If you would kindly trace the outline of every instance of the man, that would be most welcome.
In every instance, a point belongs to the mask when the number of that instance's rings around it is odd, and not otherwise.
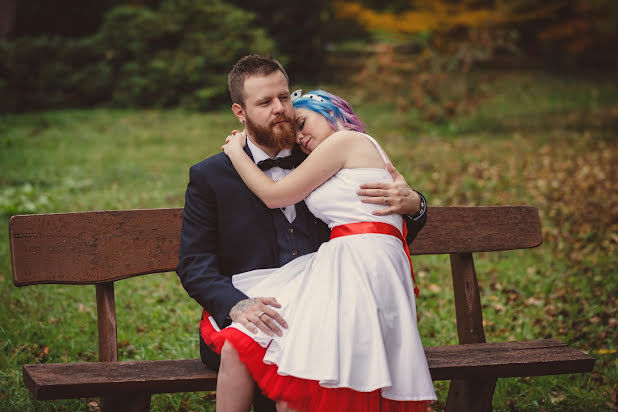
[[[312,215],[303,202],[281,209],[269,210],[244,184],[227,156],[221,152],[191,167],[182,222],[180,253],[177,272],[185,289],[212,317],[219,327],[226,327],[232,320],[241,323],[250,329],[258,328],[269,334],[281,334],[278,324],[285,326],[285,322],[273,308],[278,304],[270,297],[249,298],[233,286],[231,279],[232,275],[254,269],[279,267],[299,256],[316,251],[321,243],[329,239],[329,228]],[[285,176],[304,156],[294,144],[296,133],[293,109],[286,72],[278,62],[270,57],[251,55],[239,60],[228,75],[228,86],[233,103],[232,111],[244,126],[248,137],[245,151],[274,181]],[[394,183],[378,183],[370,185],[360,191],[360,195],[370,196],[362,201],[389,205],[381,213],[396,213],[417,215],[406,219],[410,242],[422,227],[425,219],[424,199],[409,188],[401,176],[393,169]],[[214,369],[218,369],[219,357],[209,349],[200,335],[200,350],[203,363]],[[256,411],[274,410],[274,405],[261,406],[256,402]]]

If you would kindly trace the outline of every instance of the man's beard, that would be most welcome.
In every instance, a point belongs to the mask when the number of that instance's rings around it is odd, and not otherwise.
[[[247,127],[249,133],[254,139],[257,144],[277,151],[278,152],[284,149],[293,147],[296,137],[296,126],[292,119],[289,118],[284,115],[279,115],[266,126],[260,126],[253,122],[249,116],[246,116]]]

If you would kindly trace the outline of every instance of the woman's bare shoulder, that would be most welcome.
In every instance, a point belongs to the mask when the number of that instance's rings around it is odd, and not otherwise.
[[[335,132],[332,136],[334,145],[331,148],[338,146],[347,154],[344,168],[361,168],[365,167],[380,168],[384,168],[384,162],[377,148],[366,134],[354,131],[346,130]]]
[[[335,141],[339,144],[348,144],[354,142],[359,142],[364,141],[371,144],[367,138],[365,134],[356,131],[348,130],[341,130],[336,132],[330,136],[329,140],[332,139],[334,143]]]

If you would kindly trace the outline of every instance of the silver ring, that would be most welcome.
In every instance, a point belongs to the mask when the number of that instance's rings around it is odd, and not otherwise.
[[[385,205],[389,205],[388,197],[386,196],[384,196],[384,203]]]
[[[261,318],[265,313],[266,312],[262,312],[258,317],[259,320],[261,320]]]

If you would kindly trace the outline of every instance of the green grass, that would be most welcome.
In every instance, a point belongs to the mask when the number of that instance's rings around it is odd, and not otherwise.
[[[493,402],[495,411],[615,411],[616,365],[616,302],[618,279],[616,268],[616,171],[618,108],[618,82],[600,78],[594,80],[551,76],[543,73],[502,73],[489,86],[488,98],[470,113],[437,125],[423,122],[415,111],[405,112],[385,104],[353,102],[372,135],[379,139],[409,183],[427,195],[430,205],[484,205],[531,204],[540,209],[545,244],[534,250],[476,254],[475,258],[482,298],[486,334],[489,341],[558,338],[596,358],[594,373],[499,380]],[[0,410],[96,410],[96,399],[35,402],[20,379],[23,363],[87,361],[97,360],[95,287],[46,285],[17,288],[12,284],[7,221],[12,214],[137,208],[182,207],[189,166],[218,151],[225,137],[237,124],[229,110],[203,114],[174,110],[158,111],[94,109],[45,112],[0,117],[0,231],[6,234],[0,248]],[[201,308],[185,294],[174,272],[118,281],[115,286],[120,360],[198,358],[197,325]],[[418,304],[420,333],[426,345],[457,343],[448,256],[423,256],[413,258],[422,294]],[[153,410],[214,410],[211,393],[153,395]],[[440,400],[433,406],[437,411],[443,407],[449,382],[435,382]],[[324,86],[345,95],[347,90]]]

